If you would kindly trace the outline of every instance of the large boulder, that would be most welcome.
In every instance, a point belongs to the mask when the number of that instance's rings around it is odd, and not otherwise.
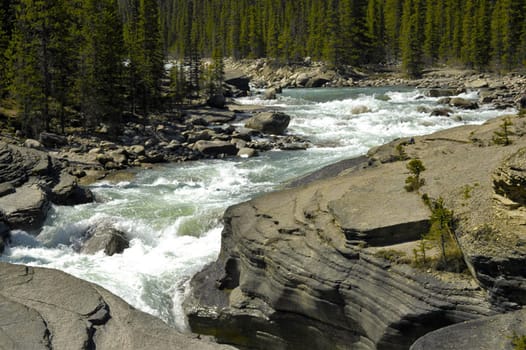
[[[288,126],[291,118],[287,114],[280,112],[262,112],[252,117],[245,122],[245,127],[248,128],[260,131],[267,134],[275,134],[279,135],[284,133]]]
[[[88,189],[78,186],[76,177],[71,175],[66,172],[63,172],[60,177],[59,183],[52,188],[50,198],[53,203],[60,205],[73,205],[89,203],[93,201],[93,196],[92,192]]]
[[[177,350],[198,349],[206,350],[219,349],[232,349],[231,347],[200,340],[191,335],[179,333],[172,327],[152,316],[137,310],[118,297],[101,287],[76,278],[56,270],[0,263],[0,344],[3,349],[53,349],[58,350],[81,349],[133,350],[146,349],[158,350],[171,349]]]
[[[46,193],[42,189],[37,186],[23,186],[16,189],[16,192],[0,197],[0,208],[4,211],[8,225],[13,229],[17,229],[29,231],[37,230],[44,222],[48,211],[50,207],[50,202]]]
[[[526,94],[525,94],[521,96],[518,102],[518,105],[519,109],[526,109]]]
[[[470,100],[458,97],[450,99],[450,105],[458,108],[471,110],[478,109],[479,105],[475,102]]]
[[[214,156],[222,154],[231,155],[236,155],[238,151],[237,147],[231,143],[226,141],[216,141],[218,140],[212,141],[200,140],[195,143],[194,149],[204,154],[208,155],[212,155]]]
[[[39,137],[39,139],[40,143],[46,147],[53,148],[64,146],[68,144],[68,140],[65,136],[59,135],[53,133],[47,132],[42,132]]]
[[[106,255],[111,256],[115,254],[121,254],[125,249],[129,248],[129,240],[124,233],[116,229],[109,223],[104,222],[88,229],[85,235],[87,238],[83,244],[80,252],[86,254],[94,254],[103,250]]]
[[[224,95],[222,94],[214,94],[208,99],[207,103],[210,107],[217,108],[221,108],[219,109],[225,108],[226,103],[226,99]]]

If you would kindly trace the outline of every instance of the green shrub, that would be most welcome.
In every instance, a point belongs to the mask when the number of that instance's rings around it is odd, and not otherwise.
[[[513,350],[526,350],[526,335],[519,336],[515,332],[512,338],[512,340]]]
[[[494,132],[493,141],[494,144],[502,145],[506,146],[511,144],[512,142],[510,138],[511,132],[510,128],[513,124],[510,119],[511,118],[505,118],[500,126],[500,130]]]
[[[424,179],[420,178],[420,174],[427,169],[419,159],[412,159],[406,166],[412,175],[406,178],[405,183],[406,184],[404,188],[409,192],[418,191],[425,183]]]

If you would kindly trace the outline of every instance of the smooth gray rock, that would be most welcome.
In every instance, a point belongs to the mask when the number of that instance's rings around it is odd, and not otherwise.
[[[245,127],[259,131],[268,134],[275,134],[279,135],[284,133],[288,126],[290,122],[290,116],[284,113],[280,112],[262,112],[249,119],[245,122]]]
[[[437,98],[438,97],[445,97],[452,96],[456,95],[456,91],[453,89],[430,89],[428,92],[428,96]]]
[[[93,201],[93,196],[92,192],[88,189],[78,186],[76,177],[71,175],[66,172],[63,172],[60,177],[59,183],[55,185],[51,191],[50,199],[54,204],[63,205],[75,205],[89,203]]]
[[[477,103],[473,101],[471,101],[467,99],[456,97],[457,98],[452,98],[450,102],[450,105],[458,108],[471,110],[478,109],[479,107]]]
[[[232,155],[236,155],[238,151],[237,147],[229,142],[225,141],[209,141],[201,140],[195,143],[195,149],[198,151],[208,155],[216,155],[223,154]]]
[[[17,188],[16,192],[0,197],[0,207],[5,214],[8,225],[13,229],[29,230],[29,231],[38,229],[44,221],[50,207],[50,203],[47,194],[37,186],[24,186]]]
[[[114,228],[108,223],[101,223],[89,229],[86,233],[87,239],[83,244],[81,249],[81,253],[88,254],[93,254],[103,250],[106,255],[111,256],[115,254],[121,254],[125,249],[129,248],[129,240],[124,233]]]
[[[227,346],[198,340],[189,335],[180,333],[152,316],[136,310],[119,298],[99,286],[83,281],[59,271],[47,269],[0,263],[0,344],[5,349],[51,349],[60,350],[83,349],[142,349],[173,349],[177,350],[196,349],[210,350],[215,349],[233,349]]]
[[[67,138],[64,136],[52,133],[46,132],[42,132],[39,137],[39,139],[40,143],[46,147],[53,148],[64,146],[68,144]]]
[[[419,339],[411,346],[410,350],[493,350],[497,349],[506,350],[513,350],[512,340],[514,336],[526,336],[526,310],[522,310],[514,312],[462,323],[443,328],[425,335]]]

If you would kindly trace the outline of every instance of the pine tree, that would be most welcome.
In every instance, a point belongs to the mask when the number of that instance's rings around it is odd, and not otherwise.
[[[385,33],[386,41],[386,49],[387,61],[392,62],[396,62],[400,57],[400,36],[402,12],[402,0],[386,0],[384,8]]]
[[[464,15],[462,27],[462,34],[461,59],[464,64],[471,67],[473,63],[474,59],[474,49],[473,44],[472,37],[474,37],[475,27],[475,20],[474,15],[475,11],[474,4],[473,0],[466,0],[464,6]]]
[[[441,25],[440,21],[439,8],[444,5],[441,1],[435,0],[427,0],[426,4],[425,25],[425,30],[424,53],[429,63],[433,64],[438,60],[439,54],[440,41],[441,31]]]
[[[407,75],[414,78],[420,76],[423,68],[423,54],[422,50],[423,34],[423,28],[421,0],[406,0],[403,9],[401,34],[402,50],[402,66]]]
[[[81,108],[84,115],[86,127],[93,127],[102,122],[108,125],[110,134],[118,134],[123,110],[123,76],[124,46],[122,30],[122,22],[119,17],[117,2],[113,0],[86,0],[83,4],[83,21],[82,32],[83,42],[80,50],[81,56],[80,73],[78,81],[80,94]]]
[[[22,125],[26,133],[34,136],[44,129],[49,129],[49,100],[51,93],[51,86],[49,44],[51,33],[49,21],[49,9],[53,6],[53,2],[25,0],[21,0],[16,7],[16,21],[8,53],[10,60],[10,69],[8,73],[11,81],[10,92],[17,102],[21,110]]]
[[[490,17],[491,9],[489,0],[480,0],[478,3],[478,7],[475,14],[475,25],[472,36],[471,43],[473,54],[473,63],[477,69],[482,70],[488,66],[490,61],[490,30],[491,22]]]

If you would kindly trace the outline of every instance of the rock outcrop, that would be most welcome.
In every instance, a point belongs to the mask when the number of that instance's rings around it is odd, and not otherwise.
[[[4,213],[11,229],[19,229],[33,231],[39,229],[45,219],[51,203],[62,205],[73,205],[91,202],[93,197],[90,191],[78,185],[75,177],[68,173],[67,164],[51,156],[46,152],[32,148],[18,146],[0,141],[0,208]]]
[[[78,279],[59,271],[46,269],[0,263],[0,344],[6,349],[98,349],[229,349],[229,347],[198,340],[189,335],[179,333],[158,319],[134,309],[122,300],[101,287]]]
[[[526,233],[523,223],[526,215],[523,205],[495,192],[492,175],[505,164],[514,164],[512,156],[526,147],[526,140],[520,136],[526,129],[525,122],[519,118],[512,118],[515,133],[511,146],[492,145],[492,139],[502,120],[493,120],[482,126],[465,126],[410,140],[402,140],[371,150],[366,158],[332,167],[327,171],[303,180],[303,186],[265,195],[230,208],[226,211],[221,252],[217,261],[207,267],[192,279],[193,292],[185,305],[191,327],[196,332],[214,335],[222,342],[258,349],[337,349],[408,349],[415,340],[427,333],[445,326],[513,310],[524,304],[525,289]],[[413,267],[414,251],[418,251],[420,236],[428,231],[430,212],[421,196],[424,192],[430,198],[443,198],[446,207],[455,212],[455,234],[471,274],[457,274]],[[426,181],[419,194],[404,191],[404,183],[409,174],[405,159],[420,158],[427,169],[421,175]],[[393,252],[404,258],[400,260],[387,258]],[[328,173],[337,177],[326,178]]]
[[[444,328],[430,333],[421,338],[413,344],[410,350],[486,350],[503,349],[510,350],[514,349],[513,344],[514,337],[521,337],[526,335],[526,310],[523,310],[514,312],[462,323]]]

